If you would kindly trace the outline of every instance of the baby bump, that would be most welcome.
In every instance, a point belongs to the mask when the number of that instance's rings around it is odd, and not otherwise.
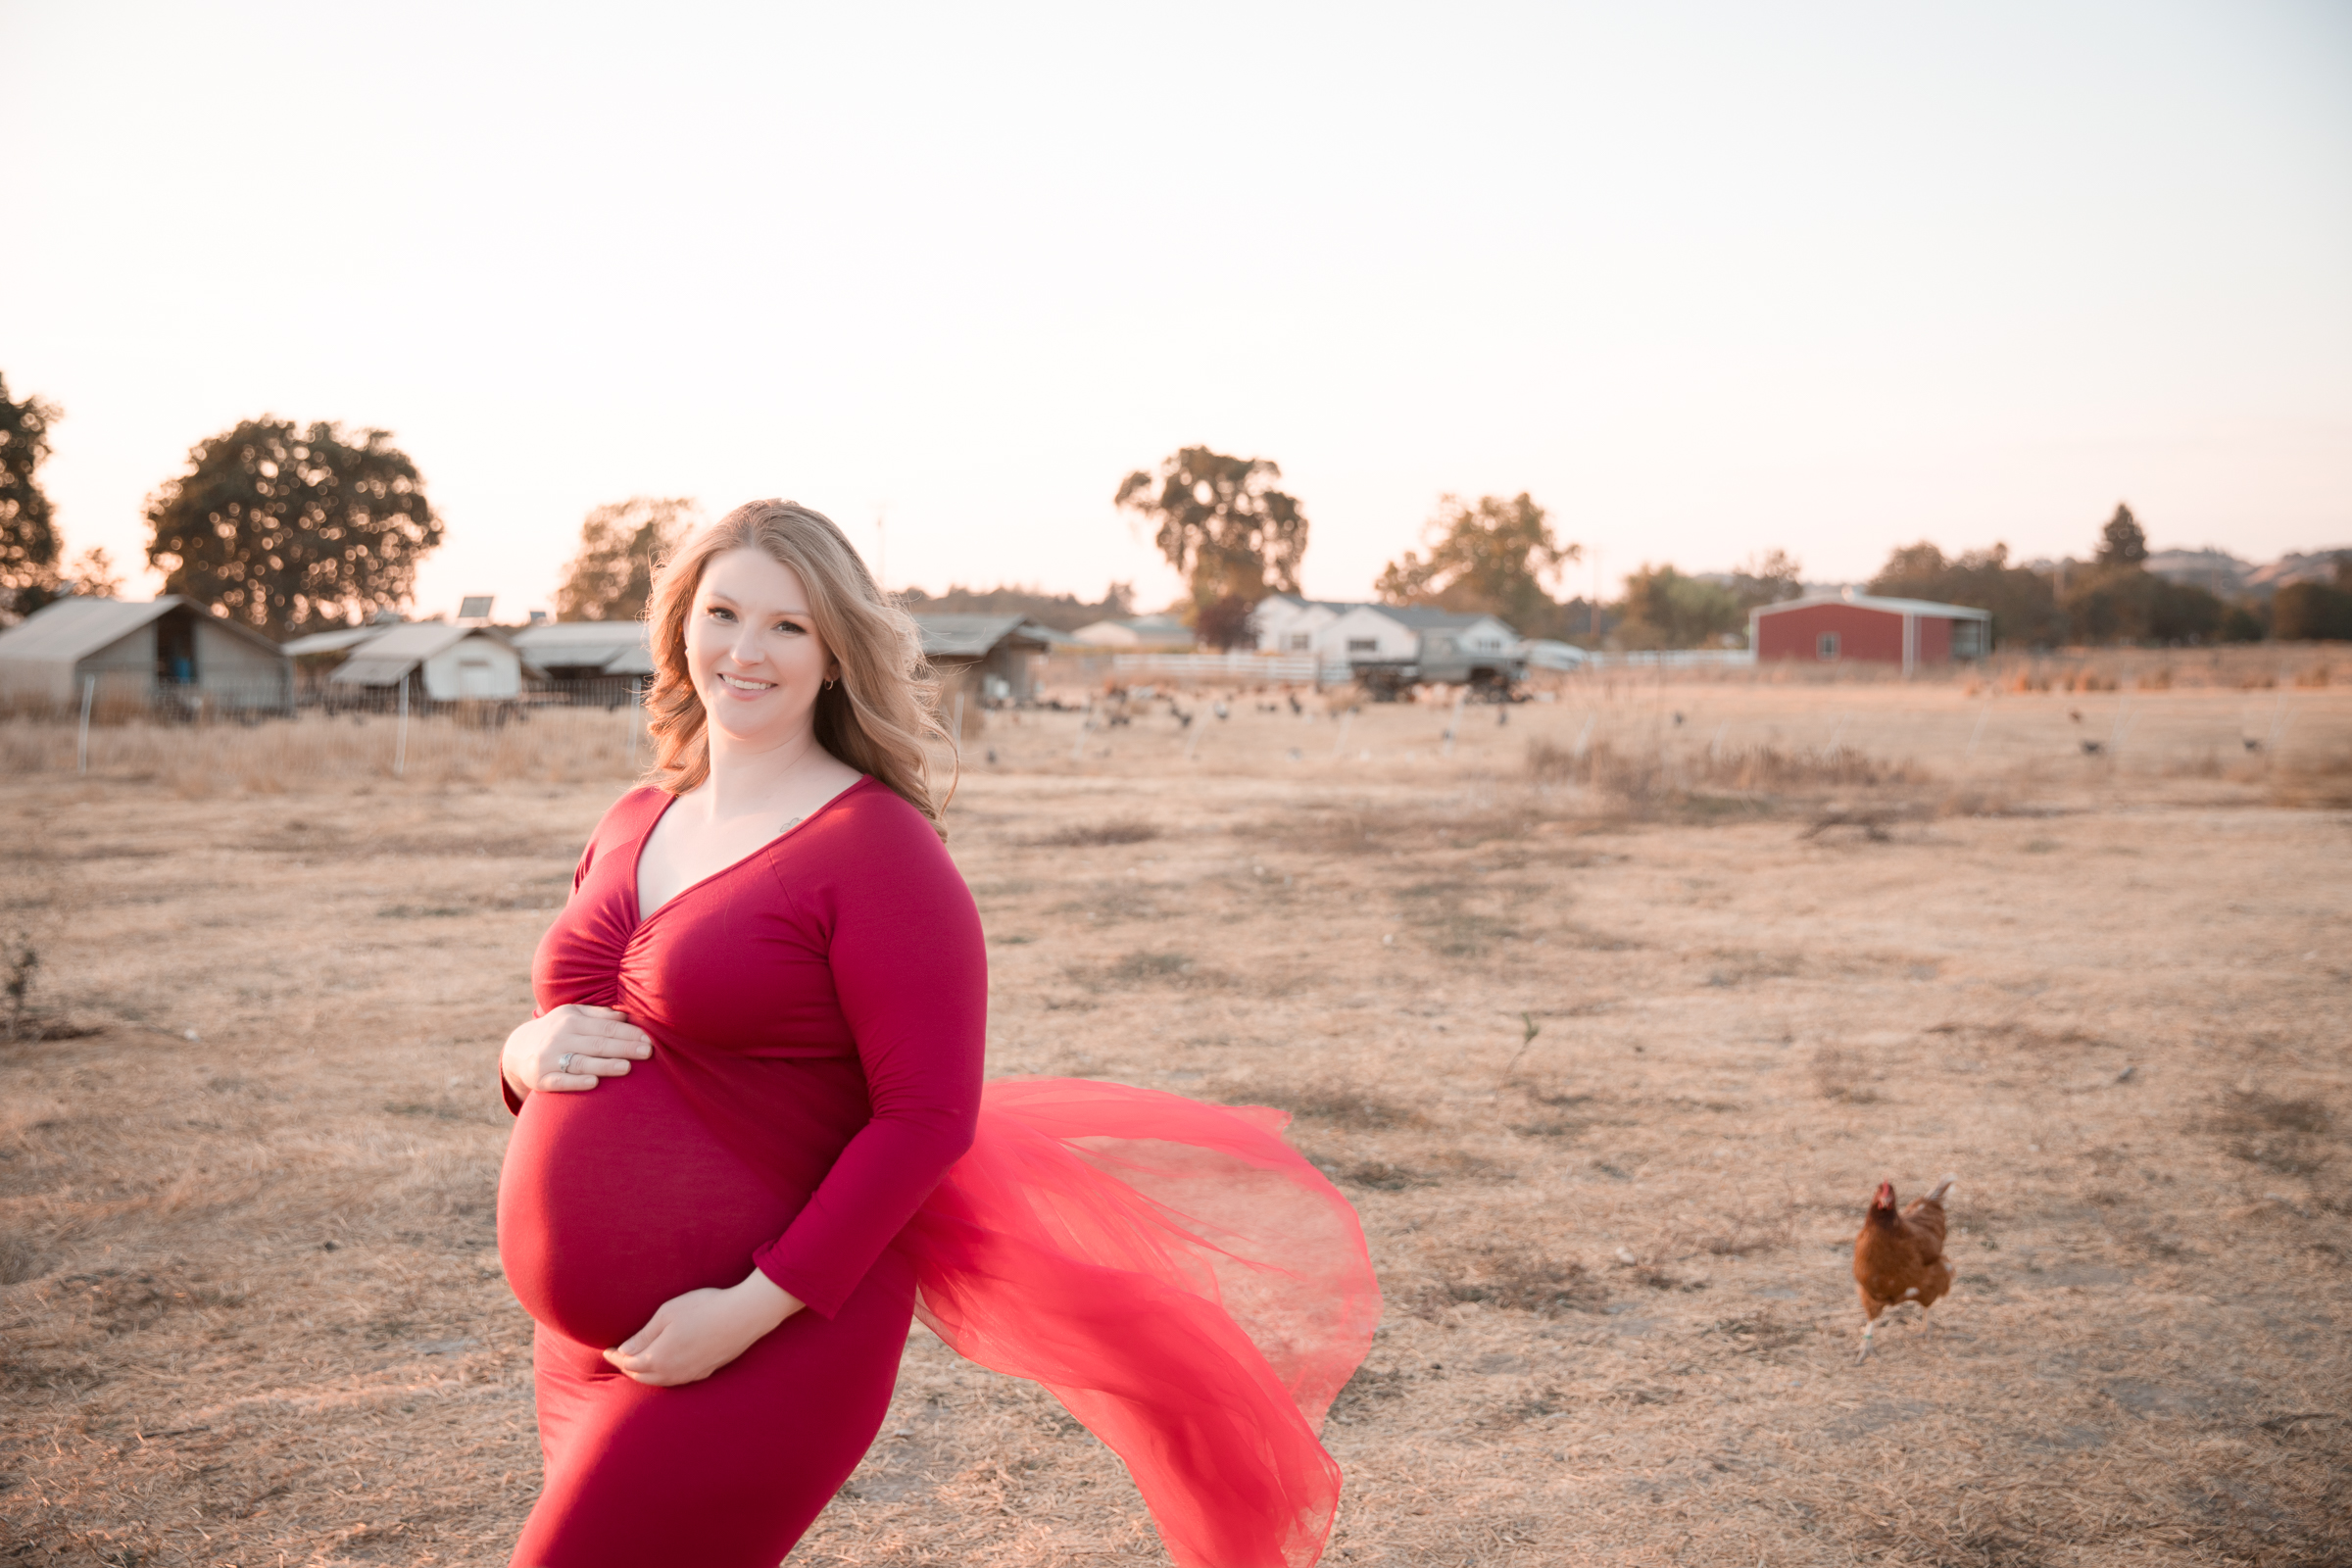
[[[798,1207],[779,1199],[706,1130],[662,1070],[644,1066],[585,1093],[538,1093],[525,1100],[506,1154],[499,1187],[498,1233],[501,1260],[517,1298],[533,1318],[582,1345],[611,1348],[637,1331],[662,1302],[691,1289],[733,1286],[750,1270],[753,1251],[779,1235]]]

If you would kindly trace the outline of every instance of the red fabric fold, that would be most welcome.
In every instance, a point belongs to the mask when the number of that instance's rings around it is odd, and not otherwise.
[[[956,1352],[983,1366],[1041,1383],[1125,1461],[1178,1568],[1304,1568],[1322,1555],[1343,1478],[1317,1437],[1330,1403],[1366,1355],[1382,1307],[1359,1222],[1345,1198],[1278,1135],[1289,1116],[1273,1108],[1211,1106],[1157,1091],[1081,1080],[1004,1080],[985,1086],[975,1142],[916,1214],[901,1241],[917,1272],[917,1314]]]

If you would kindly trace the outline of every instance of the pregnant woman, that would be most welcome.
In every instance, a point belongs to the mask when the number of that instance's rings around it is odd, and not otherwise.
[[[1107,1084],[1026,1080],[982,1087],[987,966],[974,904],[942,844],[922,742],[935,734],[912,623],[886,601],[838,528],[807,508],[767,501],[736,509],[663,564],[653,599],[653,780],[610,808],[580,860],[571,900],[540,945],[532,970],[539,1014],[511,1034],[501,1057],[507,1100],[517,1118],[500,1182],[498,1243],[511,1285],[531,1317],[545,1485],[512,1557],[522,1568],[691,1563],[703,1568],[772,1568],[857,1466],[882,1422],[913,1314],[974,1361],[1042,1382],[1126,1459],[1174,1557],[1189,1568],[1312,1563],[1326,1539],[1340,1480],[1314,1430],[1368,1346],[1379,1303],[1352,1210],[1277,1136],[1283,1117]]]

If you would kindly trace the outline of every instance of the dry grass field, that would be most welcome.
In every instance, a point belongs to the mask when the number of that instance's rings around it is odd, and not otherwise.
[[[950,841],[984,911],[993,961],[991,1072],[1092,1075],[1295,1110],[1294,1138],[1359,1205],[1389,1302],[1380,1338],[1326,1432],[1348,1477],[1334,1564],[1909,1564],[1979,1568],[2352,1562],[2352,691],[2320,683],[2066,689],[1644,680],[1570,680],[1536,705],[1330,710],[1268,693],[1117,710],[992,715],[971,737]],[[0,1562],[70,1564],[500,1563],[537,1484],[525,1323],[498,1271],[491,1203],[506,1122],[493,1083],[496,1043],[528,1006],[527,958],[625,761],[600,730],[605,766],[552,750],[410,776],[277,778],[234,747],[74,774],[24,760],[0,789],[0,936],[38,953],[20,1039],[0,1039]],[[1164,1562],[1118,1463],[1038,1391],[959,1363],[918,1329],[883,1441],[794,1559],[818,1565]],[[1859,1367],[1847,1248],[1876,1181],[1912,1194],[1948,1170],[1958,1287],[1926,1327],[1897,1322]]]

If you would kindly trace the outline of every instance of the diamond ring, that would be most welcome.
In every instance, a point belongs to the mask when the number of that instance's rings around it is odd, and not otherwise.
[[[566,1053],[560,1059],[558,1065],[559,1072],[568,1074],[570,1070],[570,1066],[575,1053]]]

